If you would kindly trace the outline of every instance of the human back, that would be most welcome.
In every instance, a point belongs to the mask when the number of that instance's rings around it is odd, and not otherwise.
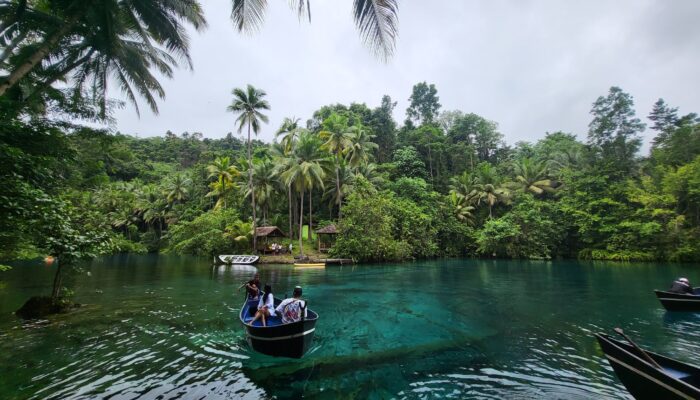
[[[302,319],[302,314],[305,319],[307,315],[306,302],[301,299],[302,291],[301,287],[297,286],[294,290],[293,297],[283,300],[277,307],[275,311],[281,318],[283,323],[289,323],[296,322]]]
[[[258,309],[266,308],[269,313],[269,316],[275,316],[274,300],[274,296],[270,287],[272,286],[266,285],[264,294],[260,298],[258,306]]]
[[[673,293],[682,294],[695,294],[692,286],[687,278],[680,278],[675,281],[672,284],[669,292]]]

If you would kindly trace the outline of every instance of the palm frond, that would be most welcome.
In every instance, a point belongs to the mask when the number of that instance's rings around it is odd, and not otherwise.
[[[252,34],[258,31],[263,24],[268,1],[264,0],[232,0],[232,7],[231,18],[236,29],[245,34]]]
[[[392,57],[395,47],[395,42],[398,35],[398,5],[396,0],[354,0],[353,11],[355,23],[364,44],[377,56],[385,61]]]
[[[311,17],[310,0],[289,0],[289,5],[297,14],[300,21],[306,15],[310,23],[311,21]]]

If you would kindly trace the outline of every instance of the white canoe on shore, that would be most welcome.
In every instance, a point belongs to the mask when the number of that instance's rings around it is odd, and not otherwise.
[[[259,256],[255,255],[219,255],[215,257],[215,263],[219,264],[234,265],[232,264],[247,265],[251,265],[257,263],[259,260]]]

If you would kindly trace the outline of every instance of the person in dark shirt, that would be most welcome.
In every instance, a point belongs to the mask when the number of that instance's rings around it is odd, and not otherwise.
[[[256,273],[253,278],[244,284],[238,289],[245,287],[249,297],[252,299],[257,299],[260,292],[261,285],[258,272]]]
[[[687,278],[680,278],[674,282],[668,292],[674,293],[681,294],[694,294],[692,286]]]

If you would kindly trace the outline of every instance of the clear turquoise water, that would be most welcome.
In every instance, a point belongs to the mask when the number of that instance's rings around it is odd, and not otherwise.
[[[536,262],[455,260],[301,270],[288,266],[259,266],[262,281],[270,283],[278,294],[290,293],[295,284],[303,285],[310,307],[320,314],[313,350],[301,360],[276,359],[249,351],[237,315],[243,294],[235,288],[251,276],[251,269],[212,268],[208,260],[159,256],[125,256],[101,259],[85,269],[90,273],[72,277],[77,301],[86,304],[78,312],[24,325],[10,313],[31,295],[48,293],[52,269],[43,265],[21,265],[0,276],[5,286],[0,291],[0,399],[109,399],[290,398],[308,397],[317,398],[629,398],[597,347],[592,333],[620,326],[643,345],[684,361],[700,364],[700,316],[665,313],[650,290],[664,287],[679,274],[700,282],[700,271],[688,265],[587,263],[572,261]]]

